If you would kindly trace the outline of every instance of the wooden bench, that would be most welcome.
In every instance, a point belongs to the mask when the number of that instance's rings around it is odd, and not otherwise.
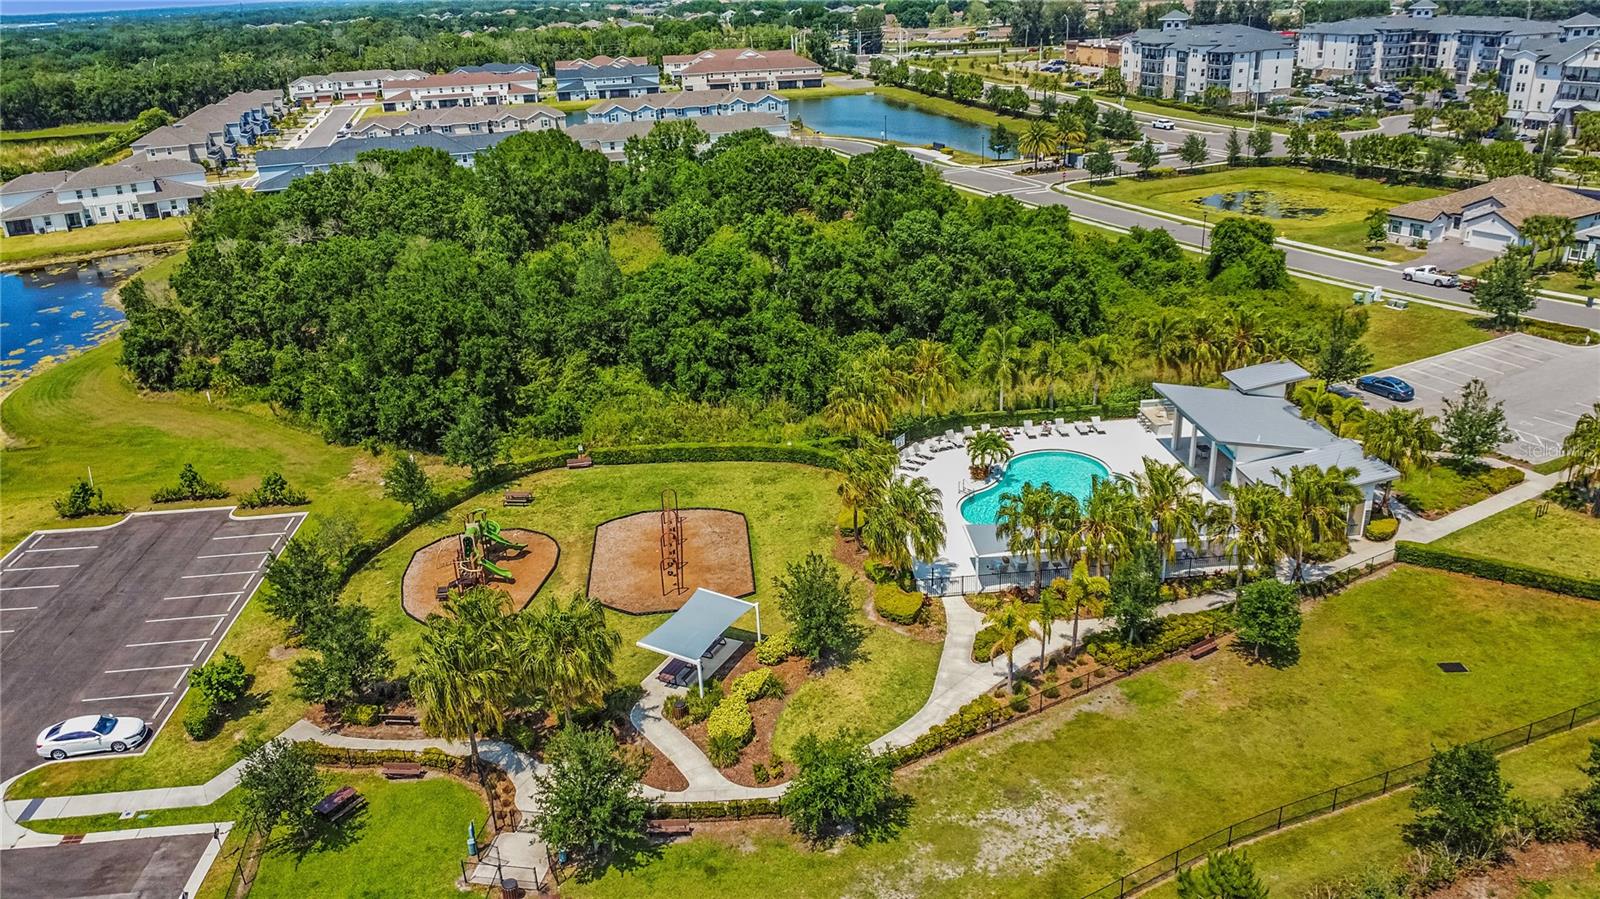
[[[401,762],[385,763],[381,769],[382,776],[389,780],[412,779],[420,779],[426,774],[423,766],[417,763]]]
[[[407,726],[416,726],[420,723],[415,715],[405,714],[386,714],[379,717],[380,724],[384,725]]]
[[[1216,637],[1209,637],[1192,647],[1189,654],[1191,659],[1200,659],[1214,652],[1218,647],[1218,641]]]
[[[335,822],[347,816],[365,803],[365,800],[353,787],[344,786],[330,793],[316,804],[313,809],[315,815],[330,822]]]
[[[662,819],[649,822],[647,829],[647,834],[656,837],[671,838],[693,836],[693,824],[688,821]]]
[[[566,469],[585,469],[593,466],[593,460],[589,456],[585,455],[576,458],[567,460],[566,465]]]
[[[531,492],[521,491],[507,491],[503,497],[503,506],[527,506],[531,504],[532,500],[532,496]]]

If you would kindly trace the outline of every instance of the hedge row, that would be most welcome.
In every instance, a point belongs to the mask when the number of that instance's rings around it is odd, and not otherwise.
[[[777,799],[756,798],[755,799],[697,803],[656,803],[647,811],[650,819],[690,819],[694,820],[763,818],[778,817],[782,815],[781,800]]]
[[[1224,633],[1232,629],[1232,616],[1227,607],[1209,610],[1172,615],[1159,619],[1159,631],[1146,642],[1129,646],[1124,643],[1118,631],[1103,631],[1092,634],[1084,640],[1084,652],[1100,664],[1126,672],[1158,660],[1177,649],[1191,645],[1206,637]]]
[[[880,584],[875,587],[874,604],[879,615],[889,621],[904,625],[910,625],[916,622],[926,601],[925,595],[920,592],[907,592],[892,584]]]
[[[942,434],[948,430],[960,431],[963,427],[987,424],[993,426],[1020,426],[1024,420],[1032,420],[1037,423],[1061,418],[1065,421],[1086,420],[1095,415],[1105,418],[1130,418],[1138,413],[1138,400],[1071,407],[1058,407],[1054,409],[1034,409],[957,413],[918,420],[903,420],[895,423],[896,430],[904,432],[908,441],[914,442]]]
[[[1398,541],[1396,545],[1396,561],[1424,566],[1522,586],[1590,599],[1600,600],[1600,581],[1569,576],[1538,568],[1465,553],[1441,549],[1408,541]]]
[[[449,773],[456,773],[466,768],[470,758],[463,756],[456,756],[432,747],[418,751],[393,749],[369,750],[331,746],[313,741],[303,741],[301,745],[307,747],[318,764],[331,766],[362,767],[395,763],[416,763],[424,767]]]

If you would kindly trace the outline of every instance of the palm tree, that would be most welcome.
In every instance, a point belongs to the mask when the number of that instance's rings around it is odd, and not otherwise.
[[[993,649],[1005,652],[1007,660],[1007,680],[1008,690],[1014,688],[1014,653],[1016,648],[1032,636],[1029,616],[1019,599],[1014,597],[995,606],[985,617],[985,628],[994,634]]]
[[[1150,456],[1143,459],[1143,471],[1134,476],[1142,515],[1151,524],[1154,539],[1164,565],[1175,557],[1177,541],[1183,540],[1192,545],[1200,540],[1200,517],[1203,511],[1202,499],[1194,490],[1197,480],[1188,474],[1185,468],[1178,463],[1164,464]]]
[[[1563,440],[1562,450],[1567,458],[1568,481],[1580,483],[1587,487],[1596,474],[1600,472],[1600,403],[1595,403],[1591,410],[1580,416],[1571,433]]]
[[[1224,485],[1223,489],[1233,500],[1233,526],[1228,547],[1235,560],[1238,573],[1238,583],[1242,585],[1246,567],[1274,570],[1281,554],[1282,536],[1289,521],[1289,509],[1285,496],[1276,486],[1269,483],[1251,483],[1242,486]]]
[[[1076,658],[1078,646],[1080,613],[1088,606],[1099,607],[1110,593],[1109,582],[1105,577],[1092,577],[1088,575],[1086,563],[1080,559],[1073,566],[1071,577],[1067,584],[1067,603],[1071,605],[1073,626],[1071,645],[1071,657]]]
[[[888,484],[895,466],[895,455],[886,442],[877,439],[846,450],[840,456],[841,480],[837,488],[838,495],[852,514],[852,530],[859,547],[861,539],[860,512],[875,504]]]
[[[1276,469],[1272,472],[1281,480],[1283,493],[1288,501],[1288,516],[1279,533],[1279,545],[1289,550],[1295,561],[1295,581],[1301,581],[1304,559],[1309,548],[1336,535],[1342,536],[1346,531],[1349,507],[1362,501],[1362,491],[1353,481],[1359,472],[1354,468],[1293,466],[1287,475]]]
[[[1048,647],[1053,631],[1054,622],[1063,616],[1070,606],[1068,581],[1058,577],[1053,580],[1049,586],[1038,591],[1038,608],[1036,612],[1036,620],[1039,626],[1041,638],[1041,645],[1039,663],[1041,672],[1045,667]]]
[[[1141,536],[1137,500],[1129,483],[1119,478],[1101,478],[1097,476],[1092,480],[1090,496],[1084,504],[1077,536],[1096,574],[1100,574],[1121,554]]]
[[[839,381],[830,389],[823,415],[830,425],[856,438],[858,444],[867,436],[881,434],[888,429],[893,403],[892,389],[888,379],[868,372],[860,365],[851,365],[846,367]]]
[[[1403,473],[1426,466],[1432,462],[1431,453],[1441,447],[1441,439],[1436,429],[1436,419],[1419,409],[1390,408],[1381,412],[1371,412],[1365,415],[1362,430],[1363,449],[1365,453],[1386,463]],[[1393,481],[1384,484],[1384,494],[1378,508],[1387,508],[1393,489]]]
[[[1564,216],[1545,214],[1531,216],[1524,221],[1520,230],[1529,243],[1530,249],[1530,266],[1536,266],[1539,253],[1544,249],[1552,250],[1551,261],[1557,259],[1558,251],[1570,245],[1575,239],[1576,234],[1575,221]]]
[[[1046,484],[1036,486],[1026,482],[1018,493],[1004,493],[999,499],[995,529],[996,537],[1007,542],[1008,550],[1015,555],[1027,554],[1032,557],[1034,564],[1034,596],[1039,595],[1042,588],[1042,562],[1047,552],[1059,544],[1060,537],[1056,529],[1062,519],[1058,509],[1064,496]]]
[[[946,344],[934,340],[922,339],[913,345],[907,370],[909,383],[915,392],[920,413],[926,415],[930,402],[937,404],[948,398],[954,390],[958,372],[955,358]]]
[[[1067,152],[1073,149],[1081,149],[1087,144],[1088,136],[1082,117],[1068,110],[1062,110],[1058,115],[1056,121],[1059,154],[1064,158]]]
[[[1036,168],[1040,163],[1042,156],[1055,148],[1057,137],[1057,133],[1053,123],[1043,119],[1033,119],[1019,137],[1018,146],[1023,153],[1034,157]]]
[[[1185,349],[1182,321],[1169,310],[1162,310],[1155,315],[1142,321],[1138,329],[1138,338],[1155,363],[1157,377],[1162,377],[1168,370],[1179,372]]]
[[[967,440],[967,448],[972,477],[980,480],[987,477],[991,467],[1009,460],[1012,455],[1012,447],[1000,432],[992,430],[981,430]]]
[[[976,373],[981,380],[995,387],[998,392],[998,409],[1004,412],[1006,391],[1015,388],[1021,380],[1023,370],[1020,344],[1023,332],[1019,326],[1012,325],[1006,327],[992,326],[983,334],[978,351]]]
[[[869,508],[866,523],[862,529],[862,541],[867,548],[902,573],[910,573],[915,559],[931,560],[936,557],[946,540],[941,494],[923,478],[895,478],[882,492],[877,502]]]
[[[1100,334],[1082,340],[1079,344],[1079,350],[1083,357],[1086,370],[1089,375],[1092,393],[1091,405],[1099,405],[1099,391],[1102,380],[1105,376],[1120,370],[1122,364],[1120,360],[1120,349],[1114,338],[1108,334]]]
[[[1361,434],[1366,414],[1366,407],[1359,397],[1341,395],[1327,390],[1325,382],[1318,380],[1306,380],[1296,386],[1291,398],[1300,408],[1302,417],[1318,421],[1340,437],[1355,438]]]
[[[444,610],[453,617],[431,615],[410,678],[410,690],[419,710],[422,727],[430,736],[469,740],[473,768],[478,766],[477,735],[484,730],[504,725],[506,705],[515,685],[506,664],[513,654],[507,651],[505,619],[501,609],[502,593],[488,588],[476,588],[448,599]]]
[[[1042,387],[1047,391],[1047,408],[1054,409],[1056,404],[1056,387],[1064,383],[1071,367],[1069,348],[1064,342],[1052,339],[1045,339],[1034,343],[1030,348],[1028,359],[1028,369],[1029,379],[1036,388]]]
[[[575,709],[603,704],[605,694],[615,683],[613,662],[622,637],[607,624],[603,609],[597,601],[579,591],[564,603],[554,597],[514,618],[512,643],[525,668],[525,687],[529,694],[541,697],[549,710],[561,721]]]
[[[1261,337],[1266,330],[1260,313],[1253,309],[1235,306],[1226,308],[1221,317],[1220,326],[1223,342],[1221,355],[1223,363],[1230,368],[1251,364],[1259,358]]]
[[[1224,364],[1223,338],[1216,320],[1202,313],[1192,320],[1187,330],[1187,345],[1184,353],[1191,365],[1191,381],[1202,383],[1209,379],[1209,374]]]

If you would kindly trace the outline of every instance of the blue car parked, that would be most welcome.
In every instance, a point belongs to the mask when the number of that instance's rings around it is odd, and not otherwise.
[[[1360,378],[1356,382],[1358,387],[1363,390],[1396,401],[1404,402],[1414,399],[1414,391],[1413,387],[1401,379],[1391,376],[1368,375]]]

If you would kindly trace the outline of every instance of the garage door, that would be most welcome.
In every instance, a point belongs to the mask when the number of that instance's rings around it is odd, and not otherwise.
[[[1510,243],[1510,236],[1489,232],[1469,231],[1463,242],[1468,246],[1476,248],[1500,251],[1504,250]]]

